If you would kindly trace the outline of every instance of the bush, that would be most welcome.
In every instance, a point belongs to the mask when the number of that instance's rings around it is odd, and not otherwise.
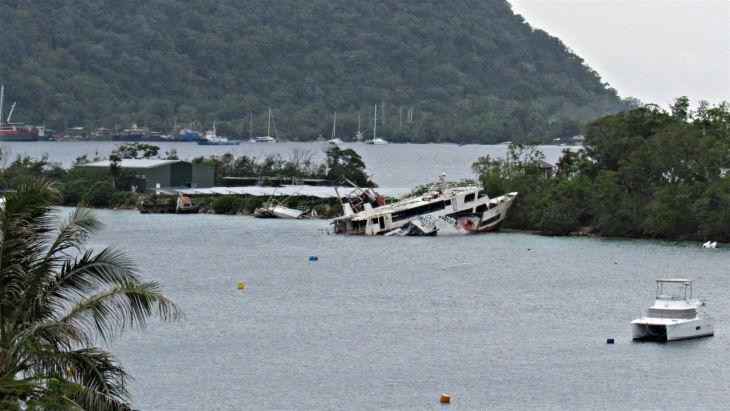
[[[90,206],[99,207],[109,206],[111,198],[115,193],[115,191],[110,181],[97,181],[91,185],[81,198],[80,200]]]
[[[138,196],[136,193],[130,192],[116,192],[111,196],[110,203],[114,207],[129,207],[137,205]]]
[[[213,200],[212,206],[216,214],[235,214],[246,208],[246,202],[244,198],[233,196],[221,196]]]
[[[565,207],[561,204],[554,205],[548,207],[543,213],[536,227],[544,234],[549,235],[568,235],[576,231],[580,225],[577,209],[570,207]]]

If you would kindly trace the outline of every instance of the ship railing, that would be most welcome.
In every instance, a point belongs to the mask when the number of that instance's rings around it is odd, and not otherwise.
[[[643,310],[640,310],[640,319],[654,318],[663,319],[671,319],[675,320],[686,319],[691,319],[699,316],[700,312],[696,310],[693,310],[694,312],[687,310],[683,310],[683,312],[677,312],[680,310],[656,310],[647,309]]]

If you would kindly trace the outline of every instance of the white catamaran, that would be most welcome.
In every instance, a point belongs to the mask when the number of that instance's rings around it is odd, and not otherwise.
[[[632,335],[634,340],[650,340],[669,341],[715,335],[711,319],[701,308],[706,304],[701,300],[692,297],[692,280],[686,279],[657,279],[656,284],[656,299],[654,305],[647,309],[646,314],[642,314],[639,318],[631,322]]]

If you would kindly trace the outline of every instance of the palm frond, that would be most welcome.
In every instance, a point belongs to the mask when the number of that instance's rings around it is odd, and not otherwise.
[[[4,312],[8,309],[17,305],[19,296],[18,289],[23,287],[22,283],[37,258],[37,251],[43,248],[44,236],[53,230],[54,217],[50,212],[52,207],[60,201],[59,193],[52,184],[46,181],[40,180],[24,184],[6,194],[4,207],[0,208],[0,312]]]
[[[126,388],[126,380],[129,378],[127,374],[110,354],[97,348],[84,348],[82,349],[60,353],[60,364],[65,365],[64,371],[68,378],[81,384],[93,390],[118,399],[123,400],[128,399],[129,394]]]
[[[149,317],[157,317],[164,321],[176,321],[183,318],[184,314],[174,303],[161,294],[158,283],[147,282],[145,283],[131,283],[110,287],[78,302],[60,321],[69,323],[91,334],[95,334],[107,342],[114,336],[128,328],[144,328]]]

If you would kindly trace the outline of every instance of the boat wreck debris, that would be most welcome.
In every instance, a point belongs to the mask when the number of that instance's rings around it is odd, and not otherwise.
[[[362,189],[348,181],[356,190],[346,197],[340,197],[343,209],[343,215],[333,220],[335,234],[363,235],[414,236],[460,235],[493,231],[499,228],[518,193],[513,192],[494,198],[490,198],[481,192],[481,187],[473,184],[453,185],[447,182],[443,173],[438,183],[434,184],[423,194],[411,196],[391,204],[386,204],[385,198],[372,189]]]
[[[289,208],[282,204],[278,204],[274,202],[267,202],[260,207],[255,209],[254,213],[254,217],[261,218],[272,218],[295,219],[300,219],[310,214],[313,210],[306,210]]]
[[[311,208],[301,208],[295,209],[286,206],[286,202],[293,196],[288,197],[282,201],[276,201],[273,197],[276,192],[275,190],[266,202],[265,202],[259,207],[254,210],[254,217],[261,218],[299,219],[308,217],[311,218],[316,217],[316,211]]]

